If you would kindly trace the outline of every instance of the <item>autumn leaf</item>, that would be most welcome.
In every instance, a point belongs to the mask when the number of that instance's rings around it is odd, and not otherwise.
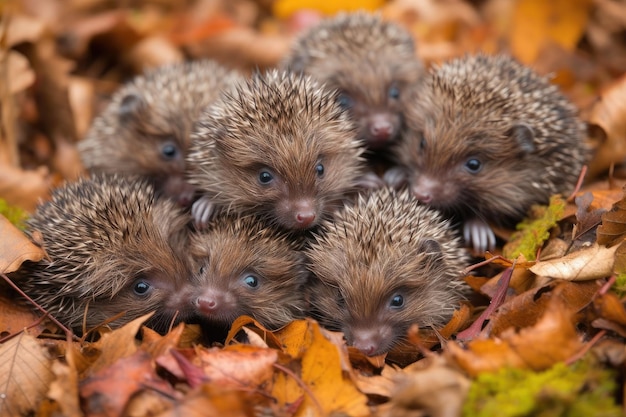
[[[593,280],[609,276],[613,271],[614,259],[617,246],[610,248],[596,244],[591,246],[571,253],[560,258],[544,261],[539,261],[529,269],[535,274],[552,278],[577,281],[584,280]]]
[[[575,312],[565,299],[559,296],[553,296],[545,312],[535,325],[523,328],[518,331],[511,329],[502,333],[498,339],[479,339],[468,342],[465,349],[455,342],[449,343],[446,354],[471,376],[476,376],[483,372],[492,372],[504,367],[512,367],[539,371],[546,369],[559,362],[565,360],[579,351],[583,346],[574,324],[573,319]]]
[[[514,55],[524,63],[529,64],[535,62],[543,48],[553,43],[558,45],[568,50],[573,50],[583,33],[588,19],[588,10],[591,5],[591,0],[556,0],[552,1],[532,0],[517,0],[509,33],[510,44]]]
[[[349,364],[344,346],[338,346],[332,343],[327,339],[317,323],[311,320],[302,320],[293,322],[276,334],[282,341],[285,346],[284,352],[299,361],[301,384],[293,379],[292,375],[281,373],[276,374],[272,394],[282,404],[294,403],[305,397],[295,416],[322,416],[334,413],[342,413],[348,416],[364,416],[369,414],[366,402],[366,397],[358,391],[354,383],[349,376]],[[309,389],[303,390],[301,383],[306,385]]]
[[[0,415],[10,417],[30,414],[38,409],[39,403],[43,400],[54,377],[50,368],[51,360],[45,348],[32,336],[25,332],[23,332],[0,345],[0,390],[3,394],[0,398]]]
[[[16,271],[24,261],[38,262],[45,257],[45,252],[41,247],[34,244],[25,234],[10,223],[4,216],[0,215],[0,235],[3,239],[0,239],[0,273],[8,273]]]

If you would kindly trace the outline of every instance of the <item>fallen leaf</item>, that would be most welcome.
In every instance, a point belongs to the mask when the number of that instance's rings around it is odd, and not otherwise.
[[[550,43],[554,43],[568,50],[573,50],[583,34],[589,16],[590,0],[555,0],[547,2],[542,0],[517,0],[508,34],[513,54],[524,63],[529,64],[535,62],[543,48]]]
[[[285,345],[284,351],[295,359],[299,359],[301,372],[300,376],[301,380],[308,388],[309,392],[305,391],[300,384],[289,375],[284,373],[276,373],[272,394],[280,404],[289,404],[297,402],[300,398],[304,398],[295,416],[323,416],[335,413],[350,416],[364,416],[369,414],[366,396],[359,392],[346,369],[349,365],[345,345],[339,346],[332,343],[325,337],[317,323],[311,320],[295,321],[276,333]]]
[[[327,15],[332,15],[338,12],[345,11],[343,12],[362,10],[373,11],[383,6],[385,0],[337,0],[333,2],[323,2],[312,0],[278,0],[273,2],[272,9],[273,14],[280,19],[287,19],[294,13],[299,10],[306,9],[315,10]]]
[[[30,334],[23,332],[0,345],[0,392],[4,395],[0,395],[0,415],[8,417],[21,416],[32,414],[38,409],[40,402],[44,399],[54,375],[50,369],[51,361],[45,348]]]
[[[601,136],[604,140],[599,146],[589,164],[588,176],[592,178],[609,169],[611,165],[621,163],[626,159],[626,76],[623,76],[601,91],[599,100],[594,106],[589,117],[590,124],[601,129],[596,136]]]
[[[21,265],[25,261],[37,262],[41,260],[46,256],[45,252],[41,247],[34,244],[24,233],[9,222],[4,216],[0,215],[0,236],[3,236],[0,240],[0,273],[8,273],[16,271]]]
[[[529,269],[537,275],[558,279],[577,281],[586,280],[593,280],[606,277],[612,274],[617,246],[610,248],[601,245],[595,244],[591,246],[571,253],[561,258],[544,261],[539,261]]]
[[[427,359],[406,368],[404,372],[396,376],[396,384],[392,392],[388,411],[381,415],[392,417],[414,416],[418,410],[426,413],[426,415],[435,417],[456,416],[461,415],[464,401],[470,386],[470,380],[447,362],[444,357],[433,356]]]
[[[175,398],[175,393],[172,387],[156,374],[154,363],[149,353],[144,351],[136,351],[133,355],[122,357],[106,367],[102,367],[80,382],[79,388],[83,407],[88,415],[96,417],[114,417],[122,415],[130,398],[144,390],[156,390],[165,398]]]
[[[614,204],[611,210],[602,215],[602,224],[597,229],[597,242],[602,245],[612,246],[622,241],[626,235],[626,197],[624,197]]]
[[[36,170],[24,170],[8,165],[0,164],[0,196],[10,204],[17,206],[32,213],[41,201],[49,199],[52,182],[47,168],[42,166]]]
[[[540,371],[547,369],[556,363],[563,361],[579,352],[582,347],[582,343],[574,325],[573,318],[576,312],[562,296],[556,295],[551,300],[545,312],[535,325],[523,328],[518,332],[511,329],[502,333],[499,338],[469,341],[465,349],[455,342],[450,342],[445,353],[466,372],[473,377],[483,372],[492,372],[504,367],[510,367]]]
[[[101,339],[92,344],[92,348],[100,351],[101,353],[96,360],[86,371],[88,375],[97,373],[111,365],[121,358],[133,355],[138,351],[139,342],[135,338],[143,323],[151,317],[154,313],[150,313],[140,317],[130,322],[119,328],[107,333],[102,334]]]

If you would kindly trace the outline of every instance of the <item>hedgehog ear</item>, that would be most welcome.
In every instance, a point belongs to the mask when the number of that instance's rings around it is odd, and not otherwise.
[[[443,251],[440,243],[435,240],[431,239],[426,239],[421,241],[419,247],[419,251],[426,254],[431,255],[431,254],[436,255],[441,255]]]
[[[140,120],[145,112],[147,105],[143,97],[138,92],[131,91],[122,97],[118,110],[118,117],[121,124],[128,124]]]
[[[513,125],[507,132],[506,135],[512,138],[519,146],[523,153],[531,153],[535,150],[535,146],[534,142],[535,134],[531,126],[523,123]]]

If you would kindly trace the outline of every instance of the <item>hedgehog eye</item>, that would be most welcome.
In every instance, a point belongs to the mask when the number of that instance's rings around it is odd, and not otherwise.
[[[424,151],[426,147],[426,142],[424,134],[421,131],[417,133],[417,136],[419,140],[419,145],[420,151]]]
[[[316,172],[318,177],[323,177],[324,173],[324,166],[322,163],[318,163],[315,168]]]
[[[338,102],[339,106],[343,108],[345,110],[352,108],[354,104],[353,100],[349,95],[345,93],[341,93],[338,97]]]
[[[153,287],[147,281],[143,279],[139,279],[134,283],[133,288],[134,293],[139,296],[144,296],[148,295],[151,291]]]
[[[170,142],[167,142],[162,145],[161,150],[161,154],[164,158],[169,160],[173,159],[177,156],[179,152],[178,148],[175,144]]]
[[[259,182],[262,184],[268,184],[272,182],[274,178],[272,174],[269,172],[265,170],[264,170],[259,173]]]
[[[202,265],[199,270],[199,275],[204,275],[204,274],[206,270],[206,265]]]
[[[398,99],[400,96],[400,91],[398,87],[394,85],[393,85],[389,88],[388,93],[389,98],[394,99]]]
[[[391,299],[389,305],[392,308],[399,308],[403,307],[404,303],[404,299],[402,295],[398,294],[395,294]]]
[[[465,164],[466,169],[471,173],[473,174],[477,173],[481,170],[482,166],[482,165],[481,161],[475,158],[470,158]]]
[[[258,278],[254,275],[248,274],[250,275],[246,275],[243,279],[244,284],[251,288],[257,288],[259,284],[259,282]]]

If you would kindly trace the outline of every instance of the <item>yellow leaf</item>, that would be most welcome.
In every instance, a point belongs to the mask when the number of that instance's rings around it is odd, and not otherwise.
[[[301,381],[309,388],[307,393],[290,374],[276,373],[272,394],[278,400],[279,404],[291,404],[303,399],[295,416],[323,416],[333,414],[341,414],[349,416],[363,416],[370,415],[365,395],[358,390],[345,368],[348,367],[347,353],[343,345],[339,346],[332,343],[325,337],[317,323],[311,320],[305,320],[293,322],[275,335],[282,339],[286,352],[296,359],[300,359],[301,367]],[[311,398],[312,393],[315,399]]]
[[[510,27],[509,38],[513,55],[524,63],[529,64],[535,62],[542,49],[549,44],[556,44],[568,50],[573,50],[584,32],[589,14],[588,11],[591,4],[591,0],[519,0],[516,5]]]
[[[384,0],[337,0],[332,2],[309,0],[276,0],[273,6],[273,13],[277,18],[284,19],[289,18],[293,13],[303,9],[315,10],[327,15],[331,15],[341,11],[351,11],[364,10],[373,11],[383,6],[385,2]]]

